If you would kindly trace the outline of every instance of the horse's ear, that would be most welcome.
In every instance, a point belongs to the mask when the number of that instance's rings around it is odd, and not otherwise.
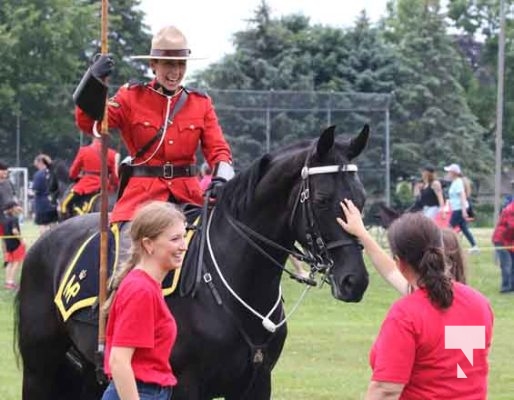
[[[349,160],[356,158],[364,149],[368,141],[370,130],[368,124],[365,124],[363,128],[359,134],[355,137],[351,139],[347,155]]]
[[[332,125],[324,130],[321,135],[317,143],[317,153],[320,158],[327,154],[329,150],[333,147],[334,143],[334,139],[335,125]]]

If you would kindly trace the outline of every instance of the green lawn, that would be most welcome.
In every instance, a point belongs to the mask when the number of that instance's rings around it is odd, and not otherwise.
[[[399,296],[383,282],[371,269],[370,285],[363,301],[358,304],[344,304],[333,299],[328,288],[312,290],[289,323],[289,334],[283,354],[274,372],[274,400],[330,399],[347,400],[363,399],[369,377],[368,352],[388,307]],[[514,294],[499,295],[499,269],[494,263],[494,254],[490,246],[491,229],[473,229],[482,248],[481,254],[468,257],[470,284],[483,292],[491,301],[495,314],[494,340],[490,360],[491,366],[489,392],[489,400],[511,400],[514,396],[514,363],[512,359],[514,352]],[[12,349],[13,315],[12,304],[13,294],[0,289],[0,396],[2,400],[20,400],[21,374],[17,368]],[[289,279],[284,278],[284,293],[286,308],[292,306],[303,288]],[[37,234],[34,228],[25,223],[22,231],[32,239]]]

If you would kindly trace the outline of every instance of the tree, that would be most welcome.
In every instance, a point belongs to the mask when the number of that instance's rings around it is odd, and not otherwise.
[[[440,166],[451,161],[460,163],[474,176],[488,174],[492,159],[491,143],[484,142],[485,130],[479,123],[469,107],[464,90],[459,81],[465,70],[461,55],[457,52],[453,40],[448,34],[444,16],[440,10],[439,0],[399,0],[388,4],[389,14],[385,22],[386,37],[397,49],[402,64],[403,76],[395,91],[396,104],[393,129],[393,166],[395,176],[408,176],[418,171],[421,164],[427,161]]]
[[[311,24],[308,18],[302,15],[292,15],[272,19],[268,6],[263,2],[255,11],[248,29],[234,34],[235,52],[196,76],[196,83],[211,88],[258,90],[275,90],[269,94],[256,95],[239,101],[236,105],[259,108],[273,107],[284,109],[318,109],[331,102],[331,107],[345,109],[352,106],[364,108],[378,104],[379,100],[368,96],[359,103],[358,96],[351,96],[357,92],[389,93],[393,90],[397,67],[393,48],[383,41],[378,30],[370,26],[366,13],[361,15],[354,29],[347,30]],[[264,151],[255,144],[264,143],[265,121],[263,113],[238,112],[219,114],[223,125],[238,133],[236,138],[227,130],[237,161],[252,160]],[[325,121],[325,112],[289,113],[285,111],[271,114],[271,131],[275,147],[296,140],[313,137]],[[363,123],[371,121],[379,132],[383,132],[384,112],[369,114],[361,112],[332,112],[332,123],[339,125],[339,131],[352,132],[361,128]],[[360,160],[369,159],[367,169],[383,168],[382,140],[378,134],[374,139],[378,144],[372,151],[368,151]],[[236,104],[235,100],[222,95],[214,99],[217,105]],[[281,90],[302,92],[286,96],[275,93]],[[349,96],[340,96],[331,92],[347,92]],[[254,154],[247,154],[250,149]]]
[[[453,21],[456,28],[460,30],[460,36],[466,38],[467,42],[477,44],[476,66],[473,71],[477,82],[466,87],[468,99],[473,110],[479,117],[481,123],[487,128],[491,141],[496,129],[496,106],[499,18],[499,1],[483,0],[464,1],[460,0],[450,0],[449,5],[449,16]],[[514,55],[509,50],[509,45],[514,39],[514,21],[511,9],[513,2],[506,0],[506,39],[507,49],[505,53],[505,89],[514,86]],[[514,93],[507,89],[504,93],[504,114],[503,137],[505,150],[512,150],[514,146]],[[508,163],[514,162],[514,156],[511,151],[504,151],[504,159]]]
[[[0,117],[0,140],[4,140],[0,155],[12,163],[14,159],[16,120],[19,113],[22,136],[21,140],[22,164],[30,165],[35,154],[43,150],[53,157],[70,159],[74,154],[78,145],[78,132],[74,126],[72,92],[87,67],[85,60],[98,51],[99,35],[99,3],[88,0],[41,0],[37,2],[29,0],[4,0],[0,9],[0,54],[2,58],[0,69],[0,103],[3,111]],[[126,57],[133,52],[146,52],[151,39],[142,23],[142,13],[135,8],[140,2],[136,0],[117,1],[111,10],[110,38],[110,45],[117,61],[117,81],[133,75],[133,69],[145,70],[144,64],[131,61]]]

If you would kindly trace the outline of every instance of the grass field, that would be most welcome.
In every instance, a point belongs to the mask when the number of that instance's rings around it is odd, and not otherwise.
[[[323,400],[327,399],[352,400],[362,399],[366,390],[370,374],[368,363],[368,352],[388,307],[399,296],[370,268],[370,285],[363,301],[358,304],[344,304],[333,299],[328,288],[313,289],[289,322],[289,335],[281,358],[274,372],[273,385],[273,400]],[[472,229],[482,248],[482,253],[468,257],[470,284],[490,298],[495,314],[495,324],[493,345],[490,358],[489,400],[510,400],[514,398],[514,294],[499,294],[499,269],[494,263],[494,254],[490,246],[491,229]],[[0,400],[19,400],[21,396],[21,374],[17,367],[13,353],[13,294],[0,288]],[[292,306],[300,294],[302,287],[285,277],[283,288],[287,308]],[[35,227],[25,223],[23,230],[30,242],[36,235]]]

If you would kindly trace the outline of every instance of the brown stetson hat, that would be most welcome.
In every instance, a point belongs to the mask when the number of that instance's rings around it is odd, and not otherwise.
[[[179,29],[174,26],[167,26],[158,31],[154,36],[151,43],[151,50],[149,55],[132,56],[131,59],[153,59],[176,60],[194,60],[203,59],[200,57],[191,57],[191,51],[188,46],[186,37],[184,35]]]

